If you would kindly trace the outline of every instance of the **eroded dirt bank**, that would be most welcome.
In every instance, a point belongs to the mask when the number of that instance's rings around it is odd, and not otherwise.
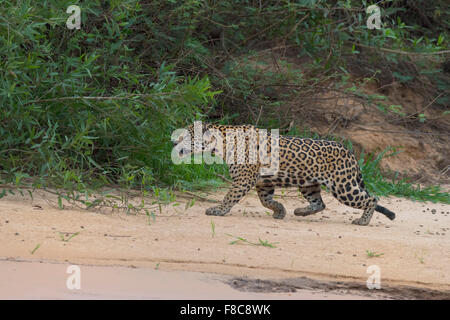
[[[338,294],[350,294],[363,290],[368,277],[367,268],[372,265],[380,266],[381,284],[385,291],[358,293],[361,297],[450,298],[450,205],[423,203],[393,198],[380,199],[383,205],[396,212],[397,220],[391,221],[376,213],[369,227],[353,226],[350,221],[362,213],[344,206],[325,193],[326,211],[307,217],[295,217],[292,213],[295,207],[307,205],[292,191],[280,199],[289,212],[283,221],[274,220],[259,203],[254,193],[248,196],[225,217],[204,216],[204,210],[213,204],[199,201],[192,207],[185,210],[185,205],[166,207],[153,220],[144,215],[127,215],[123,213],[97,212],[70,209],[60,210],[48,204],[43,196],[35,195],[34,201],[9,197],[0,201],[0,256],[5,264],[11,262],[4,260],[49,261],[84,265],[107,266],[140,267],[164,272],[174,270],[207,272],[221,275],[223,281],[249,295],[253,292],[279,292],[284,287],[287,294],[303,289],[327,291]],[[256,245],[240,241],[230,244],[239,237],[258,245],[259,239],[275,247]],[[220,200],[224,193],[216,193],[215,197]],[[412,291],[402,291],[405,286],[410,287]]]

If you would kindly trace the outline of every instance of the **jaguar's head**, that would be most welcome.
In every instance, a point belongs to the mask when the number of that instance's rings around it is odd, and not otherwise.
[[[207,151],[212,151],[212,154],[216,153],[218,150],[214,147],[217,140],[217,135],[220,135],[220,131],[214,129],[217,129],[215,125],[196,122],[183,129],[176,130],[172,136],[172,140],[174,145],[175,150],[181,158],[189,156],[192,154],[201,153]]]

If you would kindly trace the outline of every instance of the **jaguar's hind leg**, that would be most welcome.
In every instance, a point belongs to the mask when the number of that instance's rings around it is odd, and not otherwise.
[[[360,197],[363,196],[363,198],[366,194],[368,197],[355,206],[354,207],[361,209],[365,210],[364,211],[361,217],[356,219],[352,221],[352,224],[360,225],[365,226],[369,224],[370,222],[376,207],[377,207],[377,199],[368,195],[367,191],[363,190]]]
[[[273,200],[274,190],[274,186],[272,185],[257,185],[256,188],[259,197],[263,206],[270,209],[274,211],[273,216],[273,218],[278,219],[282,219],[286,216],[286,211],[283,205],[277,201]]]
[[[372,217],[374,211],[377,206],[377,199],[374,197],[369,195],[367,191],[364,188],[353,181],[349,181],[346,185],[332,191],[333,195],[342,203],[353,208],[360,209],[364,210],[362,216],[352,221],[353,224],[365,226],[369,224]]]
[[[376,207],[376,203],[377,201],[375,198],[374,202],[375,204],[365,209],[364,210],[363,215],[359,218],[356,219],[352,221],[352,224],[360,225],[365,226],[369,224],[372,217],[374,211]]]
[[[300,190],[305,199],[309,200],[309,204],[307,207],[295,209],[294,214],[297,216],[305,216],[313,214],[321,211],[325,209],[325,205],[322,200],[320,192],[321,192],[321,188],[319,184],[311,186],[305,187],[300,187]]]

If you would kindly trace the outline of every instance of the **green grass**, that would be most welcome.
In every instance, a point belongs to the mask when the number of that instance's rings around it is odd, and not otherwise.
[[[227,235],[234,238],[236,240],[233,240],[228,244],[233,245],[239,243],[244,243],[256,246],[260,246],[272,248],[276,248],[275,243],[269,243],[268,240],[263,240],[260,238],[258,238],[258,242],[252,242],[242,237],[236,236],[234,236],[230,234],[225,234]]]
[[[32,255],[40,248],[40,244],[37,244],[36,246],[31,252]]]
[[[423,250],[419,251],[421,252],[417,252],[416,251],[415,256],[418,260],[420,263],[421,264],[425,264],[424,255],[425,257],[426,252]]]
[[[79,232],[74,233],[67,237],[64,236],[64,233],[59,232],[60,237],[62,242],[68,242],[75,237],[81,233]]]
[[[450,194],[444,191],[438,186],[427,186],[423,187],[419,185],[408,182],[406,178],[400,179],[398,177],[398,173],[394,174],[394,178],[390,179],[384,176],[380,168],[380,161],[385,157],[392,157],[399,153],[392,148],[387,148],[376,156],[362,152],[359,159],[359,164],[361,168],[364,182],[368,191],[378,196],[395,196],[402,197],[414,200],[423,201],[439,202],[443,203],[450,204]]]
[[[155,213],[154,211],[149,212],[149,210],[145,210],[147,218],[148,225],[151,225],[152,222],[155,222],[156,218]]]
[[[379,253],[368,250],[366,250],[366,253],[367,257],[373,258],[371,257],[380,257],[385,254],[383,253]]]
[[[215,232],[215,224],[213,220],[211,220],[211,237],[214,238],[216,233]]]

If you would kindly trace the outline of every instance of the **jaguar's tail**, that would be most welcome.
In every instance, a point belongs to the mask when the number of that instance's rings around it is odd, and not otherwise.
[[[375,211],[379,212],[383,214],[389,218],[390,220],[394,220],[396,215],[395,214],[395,213],[391,211],[386,208],[379,205],[377,205],[375,209]]]

